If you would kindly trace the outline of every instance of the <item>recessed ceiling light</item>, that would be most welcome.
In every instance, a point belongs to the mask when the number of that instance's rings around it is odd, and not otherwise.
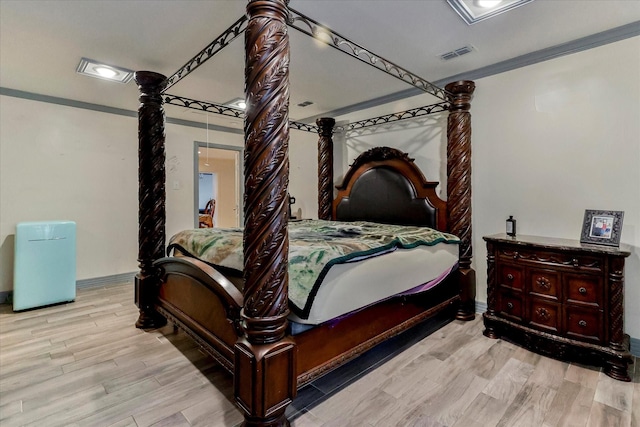
[[[246,107],[246,103],[244,98],[234,98],[234,99],[223,104],[225,105],[225,106],[233,108],[240,109],[244,110]]]
[[[78,73],[89,76],[122,83],[128,83],[133,77],[134,71],[98,62],[90,59],[82,58],[76,70]]]
[[[532,0],[451,0],[446,0],[449,4],[463,19],[466,23],[470,25],[516,8],[525,4],[534,1]]]
[[[118,72],[111,68],[109,68],[101,66],[102,67],[95,67],[94,69],[97,73],[106,78],[112,79],[114,77],[118,75]]]
[[[502,0],[477,0],[476,2],[479,7],[486,8],[492,8],[496,6],[502,2]]]

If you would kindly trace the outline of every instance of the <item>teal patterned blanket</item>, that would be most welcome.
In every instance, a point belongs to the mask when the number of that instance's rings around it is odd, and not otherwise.
[[[336,264],[351,262],[379,255],[400,248],[412,248],[422,245],[432,246],[438,243],[458,244],[459,240],[456,236],[425,227],[388,225],[361,221],[349,222],[314,220],[289,222],[289,295],[290,307],[300,318],[307,318],[318,287],[331,267]],[[241,228],[203,228],[179,232],[170,239],[168,251],[177,248],[181,251],[215,266],[220,266],[240,271],[243,267],[243,236]]]

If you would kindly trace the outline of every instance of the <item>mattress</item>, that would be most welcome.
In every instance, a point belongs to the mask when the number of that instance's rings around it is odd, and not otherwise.
[[[347,314],[388,298],[406,293],[415,293],[425,291],[435,286],[456,267],[458,260],[458,246],[440,243],[433,246],[420,246],[409,249],[398,249],[380,256],[353,262],[333,265],[326,275],[314,298],[307,318],[302,318],[293,313],[288,317],[294,322],[303,324],[316,325]]]
[[[426,290],[455,267],[458,260],[459,239],[455,236],[425,227],[391,225],[359,221],[350,222],[308,220],[289,224],[289,306],[293,315],[291,320],[301,323],[315,325],[401,293]],[[177,250],[183,254],[197,258],[215,267],[227,269],[240,276],[243,266],[243,238],[242,229],[213,229],[183,230],[170,239],[168,251]]]

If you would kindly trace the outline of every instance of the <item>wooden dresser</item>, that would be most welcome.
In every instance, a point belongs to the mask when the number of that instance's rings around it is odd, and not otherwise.
[[[624,245],[619,248],[591,245],[582,245],[579,241],[531,236],[511,236],[501,234],[484,237],[487,244],[487,290],[488,308],[484,315],[485,335],[491,338],[505,337],[529,349],[558,359],[602,366],[606,374],[618,380],[629,381],[628,366],[633,361],[629,349],[629,336],[623,333],[624,286],[624,259],[630,255],[630,248]]]

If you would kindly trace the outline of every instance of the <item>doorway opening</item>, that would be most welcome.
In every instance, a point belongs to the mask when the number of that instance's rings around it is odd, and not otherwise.
[[[242,183],[243,177],[243,147],[239,147],[220,144],[201,142],[196,141],[194,145],[194,202],[194,223],[196,228],[206,226],[207,220],[204,216],[210,215],[211,226],[223,228],[240,227],[243,222],[243,187]]]

